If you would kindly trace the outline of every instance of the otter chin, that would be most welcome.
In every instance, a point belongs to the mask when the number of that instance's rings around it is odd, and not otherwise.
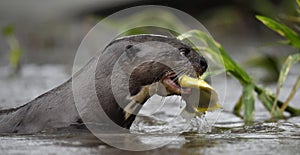
[[[211,109],[208,104],[218,107],[216,92],[209,85],[198,78],[206,71],[208,66],[204,57],[195,51],[187,44],[175,38],[158,35],[144,34],[146,35],[135,35],[115,39],[87,64],[70,79],[61,85],[45,93],[21,107],[14,108],[0,111],[0,133],[33,133],[51,129],[56,129],[73,127],[91,124],[108,124],[109,130],[111,122],[120,128],[129,129],[139,111],[143,105],[152,95],[157,94],[163,96],[179,95],[186,96],[187,108],[189,112],[204,112]],[[193,95],[194,90],[196,90],[206,97],[198,100],[188,98]]]

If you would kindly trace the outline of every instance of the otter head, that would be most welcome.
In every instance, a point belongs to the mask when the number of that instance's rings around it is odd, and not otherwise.
[[[191,92],[191,88],[182,88],[179,82],[179,78],[185,75],[196,78],[202,75],[208,67],[205,58],[194,50],[188,45],[178,39],[159,35],[136,35],[117,39],[108,45],[103,54],[107,60],[98,63],[98,67],[97,72],[99,73],[98,77],[103,77],[106,81],[110,80],[111,87],[103,87],[110,89],[114,95],[113,98],[108,95],[108,90],[99,89],[98,93],[98,98],[105,98],[105,102],[101,103],[104,110],[109,117],[117,124],[125,128],[129,128],[134,120],[136,115],[146,101],[154,94],[162,95],[163,96],[188,94]],[[109,83],[102,83],[102,86]],[[110,79],[106,77],[110,75]]]
[[[198,53],[189,46],[181,41],[174,38],[165,37],[161,36],[156,36],[158,41],[154,40],[149,41],[141,43],[134,45],[128,45],[125,50],[127,62],[124,66],[126,68],[132,68],[130,75],[129,82],[129,88],[131,96],[138,94],[142,88],[146,86],[149,87],[150,95],[155,93],[163,96],[176,95],[189,94],[190,89],[181,87],[178,82],[179,78],[183,75],[187,75],[196,78],[201,76],[206,70],[208,66],[206,61],[204,57]],[[130,67],[126,66],[129,65]]]

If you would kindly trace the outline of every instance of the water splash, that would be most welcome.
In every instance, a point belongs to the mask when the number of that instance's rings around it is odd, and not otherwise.
[[[196,117],[192,118],[191,123],[191,127],[190,131],[200,133],[206,133],[211,132],[212,128],[212,125],[206,120],[205,115],[201,115],[203,116],[194,116]]]
[[[165,113],[161,112],[162,113],[151,115],[153,116],[138,116],[132,125],[130,129],[132,133],[136,133],[140,134],[151,133],[159,134],[176,133],[191,132],[202,133],[206,133],[211,132],[212,128],[212,124],[208,122],[205,116],[205,115],[200,116],[196,116],[188,121],[183,117],[179,115],[180,116],[165,115]]]

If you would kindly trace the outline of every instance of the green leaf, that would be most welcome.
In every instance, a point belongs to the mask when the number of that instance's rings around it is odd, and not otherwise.
[[[222,68],[221,70],[211,71],[206,71],[200,78],[204,80],[208,77],[215,76],[221,74],[225,72]]]
[[[287,105],[285,109],[283,110],[285,111],[289,113],[290,113],[291,116],[299,116],[300,114],[300,109],[297,109],[292,107],[288,105]],[[277,103],[278,107],[282,107],[284,103],[281,101],[279,99]],[[275,99],[275,96],[270,96],[274,99]]]
[[[148,31],[149,29],[145,28],[150,26],[165,28],[175,32],[175,30],[181,32],[187,31],[188,29],[184,23],[175,16],[169,12],[167,11],[159,10],[155,10],[156,14],[153,14],[153,10],[146,10],[140,13],[134,14],[133,14],[126,18],[115,20],[106,20],[102,21],[108,24],[106,25],[113,29],[119,30],[122,35],[127,35],[143,33],[146,31],[148,33],[153,33],[153,30]],[[140,28],[132,29],[132,25],[139,25]],[[136,30],[141,30],[141,27],[145,27],[144,31],[138,31]],[[129,31],[124,33],[124,30],[128,30]],[[159,14],[159,16],[156,15]]]
[[[240,111],[239,110],[243,104],[244,106],[244,120],[246,125],[250,125],[254,120],[254,85],[251,78],[250,77],[245,70],[234,61],[227,53],[221,45],[214,40],[208,35],[204,32],[199,30],[191,30],[177,37],[178,39],[183,40],[189,38],[195,38],[203,43],[205,47],[201,47],[202,51],[204,48],[206,52],[210,54],[210,59],[214,60],[224,67],[226,71],[236,78],[241,84],[243,87],[243,93],[241,98],[238,104],[236,111]]]
[[[273,105],[273,110],[275,106],[278,99],[278,96],[283,85],[286,80],[288,74],[292,66],[293,65],[298,62],[300,61],[300,53],[296,53],[298,54],[291,55],[288,57],[283,65],[281,70],[280,73],[277,85],[277,88],[275,98]]]
[[[14,27],[9,25],[9,26],[4,27],[2,30],[3,35],[5,36],[9,36],[13,34],[14,32]]]
[[[264,83],[265,82],[270,82],[277,81],[279,76],[280,71],[279,60],[274,55],[263,53],[256,53],[250,58],[247,59],[245,63],[247,66],[254,67],[258,68],[263,69],[266,74],[266,76],[262,79]]]
[[[249,125],[253,123],[254,121],[254,105],[255,101],[254,94],[254,88],[255,88],[253,84],[248,84],[243,86],[242,100],[244,107],[244,120],[246,125]]]
[[[204,32],[199,30],[191,30],[187,32],[176,37],[180,40],[184,40],[185,39],[194,37],[195,38],[202,42],[205,46],[206,52],[210,54],[211,55],[211,59],[215,60],[221,65],[225,68],[226,72],[230,73],[243,85],[247,84],[252,83],[252,80],[245,70],[236,63],[227,53],[221,45],[214,40],[208,35]]]
[[[283,118],[284,117],[282,113],[280,113],[278,108],[276,105],[273,109],[273,104],[275,100],[275,98],[273,94],[267,90],[256,86],[255,91],[256,91],[258,95],[258,99],[261,101],[264,106],[270,113],[272,118],[275,119]]]
[[[300,0],[296,0],[296,2],[299,9],[300,7]]]
[[[271,114],[272,118],[279,119],[284,118],[284,116],[279,110],[278,105],[283,105],[282,101],[277,101],[274,95],[265,89],[259,87],[254,84],[251,78],[244,69],[235,62],[227,53],[221,45],[214,40],[208,35],[204,32],[199,30],[191,30],[177,37],[178,39],[183,40],[190,38],[194,38],[201,42],[203,46],[194,48],[200,53],[200,51],[205,51],[205,54],[209,54],[210,59],[224,67],[225,71],[230,74],[240,82],[243,87],[242,95],[237,103],[234,108],[234,113],[239,115],[241,107],[244,107],[244,120],[246,125],[250,125],[254,120],[254,105],[255,101],[254,92],[258,93],[258,97],[265,107]],[[284,110],[294,115],[300,114],[300,110],[295,109],[289,106]],[[300,82],[295,84],[295,88],[299,87]],[[276,105],[273,109],[273,103],[276,103]],[[207,73],[208,77],[211,73]],[[296,59],[295,56],[291,59]],[[191,43],[191,41],[187,40],[188,41]]]
[[[241,110],[243,106],[242,97],[243,96],[240,96],[238,101],[234,107],[233,112],[235,115],[241,118],[243,118],[243,117],[240,113]]]
[[[18,41],[15,37],[13,33],[14,32],[12,28],[13,27],[7,27],[5,31],[6,35],[6,39],[10,49],[9,54],[9,60],[10,64],[14,71],[14,73],[17,73],[19,71],[20,67],[20,63],[22,52],[21,48]]]
[[[15,70],[17,70],[19,66],[21,55],[21,49],[19,48],[15,48],[11,50],[9,57],[11,65],[14,69]]]
[[[289,103],[292,99],[296,93],[298,89],[300,86],[300,75],[299,75],[290,93],[287,99],[281,107],[281,109],[279,110],[284,111],[286,109]]]
[[[267,17],[257,15],[256,18],[260,21],[265,25],[271,29],[276,32],[280,35],[286,38],[289,42],[289,44],[297,48],[300,48],[300,38],[298,34],[294,31],[288,27],[283,24],[279,23],[274,20]]]

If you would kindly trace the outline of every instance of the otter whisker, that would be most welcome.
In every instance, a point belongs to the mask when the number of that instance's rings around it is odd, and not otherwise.
[[[171,80],[176,81],[180,78],[178,77],[180,77],[185,74],[186,74],[186,71],[182,70],[176,73],[177,76],[173,79]]]

